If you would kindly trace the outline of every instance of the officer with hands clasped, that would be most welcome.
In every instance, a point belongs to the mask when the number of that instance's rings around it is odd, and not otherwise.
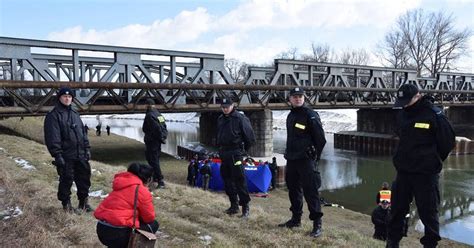
[[[229,198],[231,206],[224,212],[230,215],[235,214],[239,212],[239,205],[242,205],[242,213],[241,217],[247,218],[249,215],[249,207],[250,197],[248,192],[244,168],[242,161],[249,148],[255,143],[255,136],[249,120],[245,115],[235,110],[232,100],[228,99],[223,99],[221,106],[223,114],[220,115],[217,122],[217,144],[219,147],[219,155],[222,161],[220,169],[221,176],[224,182],[225,191]]]
[[[436,247],[440,239],[438,214],[440,201],[439,182],[439,174],[442,169],[442,163],[447,157],[455,144],[455,134],[442,109],[433,106],[433,98],[429,96],[422,96],[415,85],[409,84],[404,84],[397,90],[397,99],[393,107],[401,109],[398,114],[396,131],[399,138],[399,143],[393,159],[393,163],[397,173],[395,181],[392,186],[391,205],[391,218],[388,229],[387,247],[398,247],[403,234],[404,219],[409,210],[410,203],[414,197],[420,218],[424,225],[424,235],[420,241],[424,247]]]
[[[300,88],[295,88],[290,91],[289,98],[292,108],[286,120],[287,130],[287,139],[285,155],[287,162],[285,178],[287,187],[289,191],[289,197],[291,205],[290,210],[293,213],[291,219],[286,222],[278,225],[281,227],[293,228],[301,225],[301,218],[303,211],[303,194],[307,203],[310,214],[309,217],[313,222],[313,228],[310,234],[311,237],[319,237],[322,233],[322,223],[321,219],[323,215],[319,199],[319,194],[318,190],[321,185],[321,179],[317,166],[320,159],[321,153],[326,143],[324,131],[318,113],[304,105],[304,91]]]
[[[73,109],[71,105],[74,97],[72,90],[64,87],[57,92],[58,101],[53,109],[46,116],[44,124],[44,131],[45,143],[50,154],[55,158],[54,165],[56,166],[59,177],[58,198],[62,203],[63,209],[68,212],[74,211],[70,199],[72,182],[75,182],[77,189],[77,196],[79,200],[78,209],[89,212],[93,210],[88,203],[88,195],[91,184],[90,180],[91,176],[91,168],[89,162],[90,156],[90,147],[87,133],[81,120],[78,112]]]

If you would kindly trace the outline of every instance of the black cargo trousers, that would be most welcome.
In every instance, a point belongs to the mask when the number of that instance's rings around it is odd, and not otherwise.
[[[79,200],[83,200],[87,198],[89,193],[89,189],[91,185],[91,169],[90,165],[88,161],[84,159],[65,159],[65,165],[56,168],[59,176],[59,181],[58,192],[57,196],[59,201],[65,202],[70,200],[71,191],[72,183],[75,182],[77,189],[77,196]]]
[[[244,169],[242,152],[239,150],[221,150],[219,154],[222,161],[220,169],[221,176],[224,182],[225,191],[232,205],[237,204],[237,203],[242,206],[248,204],[250,201]]]
[[[291,205],[290,210],[294,217],[301,218],[303,211],[303,195],[307,203],[309,212],[310,213],[309,218],[314,221],[320,220],[323,215],[321,208],[320,199],[318,190],[321,186],[321,177],[314,160],[309,159],[287,160],[287,163],[285,175],[285,179],[289,193],[289,197]]]
[[[414,197],[419,216],[425,227],[424,235],[420,241],[424,246],[430,247],[434,247],[441,238],[439,234],[439,219],[438,215],[440,202],[439,181],[439,174],[419,174],[397,173],[396,179],[392,186],[391,205],[391,217],[388,229],[388,239],[395,241],[399,241],[402,237],[405,218],[410,209],[410,204]]]

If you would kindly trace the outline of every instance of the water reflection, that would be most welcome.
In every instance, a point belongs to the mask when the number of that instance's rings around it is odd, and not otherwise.
[[[353,152],[333,149],[333,138],[332,134],[327,134],[328,143],[323,152],[320,167],[320,171],[322,178],[322,196],[328,200],[344,206],[352,210],[368,214],[375,208],[375,198],[382,182],[391,182],[395,176],[395,171],[391,162],[391,157],[386,156],[372,157],[360,156]],[[440,180],[441,199],[440,218],[440,228],[441,236],[469,244],[474,245],[474,155],[468,156],[450,156],[445,163]],[[199,128],[197,123],[187,123],[167,122],[169,132],[168,141],[162,148],[164,152],[171,154],[177,154],[177,146],[199,141]],[[112,133],[129,137],[143,142],[143,134],[141,130],[143,120],[100,118],[104,131],[106,125],[110,125]],[[275,153],[284,153],[286,138],[286,130],[275,130],[273,134],[274,139],[273,144]],[[97,124],[97,119],[93,117],[83,117],[83,121],[93,130]],[[422,230],[422,226],[417,217],[416,210],[413,209],[412,225],[418,230]]]
[[[190,142],[199,142],[199,128],[197,124],[193,123],[171,122],[167,122],[168,136],[166,143],[162,145],[162,151],[168,154],[177,155],[177,146],[179,145],[183,146]],[[124,119],[104,118],[100,118],[100,122],[102,123],[102,135],[107,135],[104,131],[106,126],[109,125],[112,133],[124,136],[143,142],[144,134],[141,129],[144,120],[134,119]],[[87,117],[82,117],[84,124],[89,126],[90,129],[94,130],[99,121],[94,117]]]

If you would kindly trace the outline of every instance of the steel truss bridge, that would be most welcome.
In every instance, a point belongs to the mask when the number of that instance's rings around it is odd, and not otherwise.
[[[218,111],[222,98],[232,98],[241,110],[259,110],[264,109],[281,110],[290,108],[287,98],[290,88],[299,87],[306,89],[306,102],[314,108],[390,108],[394,102],[396,90],[400,85],[408,83],[417,85],[424,93],[432,95],[438,103],[447,106],[474,106],[473,74],[452,72],[439,74],[434,78],[418,77],[415,70],[391,68],[276,59],[274,67],[249,67],[248,77],[240,82],[234,82],[226,70],[224,64],[224,55],[218,54],[72,43],[0,37],[0,116],[20,116],[43,115],[51,109],[55,102],[55,94],[60,86],[66,86],[75,89],[76,97],[73,103],[82,114],[135,113],[144,111],[146,99],[154,99],[162,112],[183,112]]]

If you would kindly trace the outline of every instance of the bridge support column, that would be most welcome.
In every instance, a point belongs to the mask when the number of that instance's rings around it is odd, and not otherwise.
[[[395,125],[396,119],[396,110],[390,109],[359,109],[357,112],[357,131],[360,132],[376,133],[383,134],[394,134]]]
[[[463,107],[450,107],[447,111],[447,116],[451,123],[454,129],[457,137],[458,136],[466,137],[470,139],[474,139],[474,107],[470,106]]]
[[[249,155],[257,157],[267,157],[272,155],[273,149],[273,129],[272,110],[264,110],[262,111],[250,111],[245,113],[249,119],[253,128],[256,138],[256,142],[249,152]],[[200,135],[200,143],[210,146],[217,146],[217,120],[221,113],[222,112],[202,112],[200,118],[200,127],[199,131]]]
[[[340,132],[334,135],[334,147],[342,149],[355,150],[360,154],[369,155],[391,155],[394,151],[398,142],[398,139],[394,137],[395,124],[396,120],[396,110],[385,108],[387,109],[361,109],[357,111],[357,131],[348,131]]]
[[[256,143],[249,151],[250,155],[257,157],[268,157],[272,155],[273,149],[273,126],[272,111],[267,109],[260,111],[250,111],[245,113],[249,118],[253,128],[256,138]]]
[[[200,114],[199,125],[199,135],[200,143],[206,145],[215,147],[217,144],[217,120],[221,112],[203,112]]]

